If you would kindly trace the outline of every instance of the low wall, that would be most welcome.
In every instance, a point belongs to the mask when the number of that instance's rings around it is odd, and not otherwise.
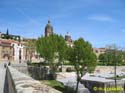
[[[17,63],[13,63],[10,65],[14,68],[15,68],[20,71],[26,74],[29,73],[28,70],[28,68],[33,67],[35,66],[30,66],[25,63],[19,63],[15,64]],[[68,68],[72,68],[70,69],[74,70],[74,66],[70,65],[63,65],[62,68],[62,72],[66,72],[67,67]],[[49,68],[49,66],[47,66],[45,67]],[[60,68],[62,67],[60,66],[59,66]],[[41,67],[42,67],[42,66],[41,65]]]
[[[49,72],[49,66],[43,67],[45,66],[36,67],[38,66],[27,66],[27,64],[21,64],[23,63],[19,64],[11,64],[11,66],[19,71],[28,75],[29,75],[36,80],[49,80],[54,78],[50,75],[49,74],[50,70]],[[67,66],[62,66],[62,72],[66,72],[66,69],[69,68],[74,69],[74,67],[69,65],[65,65]]]
[[[4,88],[4,93],[17,93],[16,88],[15,90],[15,85],[10,72],[7,66],[5,79]]]
[[[94,73],[113,73],[114,71],[114,66],[97,66]],[[125,66],[117,66],[116,68],[116,72],[125,72]]]
[[[35,80],[23,73],[22,73],[15,69],[10,66],[7,68],[6,82],[6,86],[8,90],[7,89],[5,93],[61,93],[61,92],[50,87],[46,85],[40,83],[39,81]]]

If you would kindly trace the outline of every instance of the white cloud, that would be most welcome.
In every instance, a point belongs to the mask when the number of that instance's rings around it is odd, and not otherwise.
[[[89,20],[102,21],[106,21],[110,22],[113,21],[113,18],[109,16],[103,15],[93,15],[88,17]]]

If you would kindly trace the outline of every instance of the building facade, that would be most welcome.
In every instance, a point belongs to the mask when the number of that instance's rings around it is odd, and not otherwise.
[[[19,62],[20,60],[20,62],[26,60],[25,55],[26,55],[24,51],[25,51],[25,46],[23,41],[21,41],[21,37],[19,36],[9,34],[8,29],[6,35],[5,33],[1,33],[0,31],[0,61],[7,61],[8,60],[12,62],[13,61]]]
[[[14,56],[13,52],[14,50],[12,44],[11,46],[11,42],[8,42],[4,40],[0,40],[0,58],[2,61],[9,60],[13,60],[14,59],[13,56]]]
[[[107,49],[105,48],[93,48],[93,52],[95,53],[98,58],[100,56],[98,55],[105,53]]]

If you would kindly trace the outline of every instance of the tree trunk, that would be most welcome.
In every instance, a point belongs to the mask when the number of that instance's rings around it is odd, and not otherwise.
[[[77,82],[76,89],[76,93],[78,93],[78,87],[80,80],[79,71],[77,69]]]
[[[77,79],[76,91],[76,93],[78,93],[78,86],[80,81],[78,80]]]

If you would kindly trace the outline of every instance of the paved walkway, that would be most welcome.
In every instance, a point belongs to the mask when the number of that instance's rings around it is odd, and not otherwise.
[[[4,85],[5,77],[6,69],[4,68],[4,64],[2,63],[0,63],[0,93],[4,93]]]

